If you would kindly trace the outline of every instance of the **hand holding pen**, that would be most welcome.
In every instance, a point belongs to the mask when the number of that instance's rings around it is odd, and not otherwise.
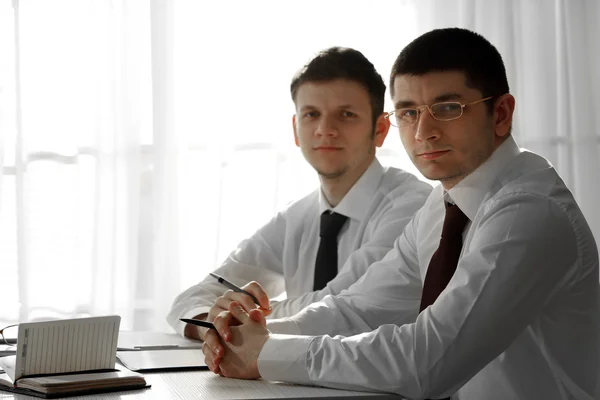
[[[223,312],[227,312],[231,303],[236,302],[248,312],[254,309],[259,309],[265,317],[272,312],[268,296],[262,287],[256,282],[251,282],[241,288],[228,281],[224,278],[214,273],[209,274],[216,279],[224,286],[232,290],[227,292],[223,296],[218,297],[208,313],[198,315],[191,319],[180,319],[187,324],[184,331],[186,336],[195,339],[205,340],[205,337],[213,327],[212,323],[219,314]],[[195,330],[193,326],[197,327]]]
[[[209,314],[209,318],[214,313],[213,309],[216,308],[223,310],[228,310],[230,301],[238,301],[247,312],[254,308],[259,308],[266,316],[273,310],[271,309],[268,297],[262,286],[256,282],[251,282],[242,288],[239,287],[217,274],[211,272],[210,275],[216,279],[224,286],[233,291],[233,293],[218,298],[213,308]],[[254,305],[249,301],[251,300],[254,304]]]

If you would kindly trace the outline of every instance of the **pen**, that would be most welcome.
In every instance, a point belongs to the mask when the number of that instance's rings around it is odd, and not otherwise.
[[[235,292],[242,293],[247,295],[252,298],[252,299],[256,305],[257,305],[262,309],[258,300],[255,296],[248,292],[235,285],[219,275],[211,272],[212,273],[208,273],[219,281],[218,282],[222,284]]]
[[[210,322],[204,321],[203,320],[191,319],[182,318],[180,321],[194,325],[203,327],[211,329],[215,329],[214,325]]]

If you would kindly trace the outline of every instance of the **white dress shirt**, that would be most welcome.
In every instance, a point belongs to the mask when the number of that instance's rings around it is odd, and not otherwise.
[[[246,240],[242,241],[215,272],[241,287],[253,279],[260,283],[272,299],[286,291],[287,299],[272,304],[273,310],[271,317],[280,317],[293,315],[309,304],[329,294],[337,294],[358,280],[372,263],[381,260],[393,246],[394,242],[415,213],[424,203],[432,189],[430,185],[419,180],[413,174],[394,168],[383,168],[376,158],[336,207],[331,208],[320,189],[292,204]],[[349,217],[338,237],[338,275],[321,290],[313,293],[314,268],[319,242],[320,217],[322,212],[329,209]],[[179,333],[183,333],[184,325],[179,318],[190,318],[209,311],[216,299],[228,289],[209,276],[200,283],[191,287],[176,298],[167,319],[171,326]]]
[[[542,157],[519,149],[510,136],[486,162],[446,193],[471,220],[464,234],[464,244],[455,274],[433,305],[418,313],[423,282],[429,262],[439,243],[444,216],[443,189],[439,185],[382,261],[374,264],[358,282],[337,296],[328,296],[291,318],[269,321],[270,331],[297,335],[272,334],[260,353],[258,364],[262,378],[350,389],[393,392],[412,399],[450,397],[461,400],[598,399],[600,324],[598,250],[591,232],[571,193],[549,163]]]

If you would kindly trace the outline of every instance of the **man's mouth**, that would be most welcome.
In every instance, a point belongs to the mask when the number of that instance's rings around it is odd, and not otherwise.
[[[324,145],[322,146],[318,146],[314,147],[315,150],[320,151],[327,151],[325,152],[332,151],[338,151],[342,149],[341,147]]]
[[[430,160],[436,159],[443,156],[449,152],[449,150],[440,150],[438,151],[428,151],[422,152],[417,154],[418,157],[423,159]]]

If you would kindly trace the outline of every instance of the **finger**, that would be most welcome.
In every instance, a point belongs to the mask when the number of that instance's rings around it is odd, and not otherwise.
[[[225,350],[221,342],[217,333],[214,329],[209,329],[205,335],[205,340],[203,345],[203,349],[205,346],[213,352],[215,358],[219,358],[223,357]]]
[[[266,321],[265,314],[262,310],[256,309],[255,309],[251,311],[250,310],[249,315],[250,319],[261,324],[262,326],[266,326]]]
[[[260,312],[261,310],[264,316],[269,316],[273,311],[273,309],[271,305],[269,309],[265,309],[261,307],[260,310]]]
[[[220,368],[220,375],[224,377],[229,377],[228,373],[227,372],[228,370],[226,366],[222,367],[224,368]]]
[[[232,302],[229,307],[229,312],[232,317],[236,319],[242,324],[243,324],[247,323],[251,321],[247,312],[242,308],[240,304],[236,302]]]
[[[243,289],[252,294],[259,302],[260,307],[265,310],[269,310],[271,309],[269,297],[263,287],[256,281],[252,281],[245,285]]]
[[[227,342],[230,340],[231,334],[230,325],[237,325],[239,322],[235,317],[230,311],[223,311],[214,319],[213,324],[221,339]],[[229,304],[235,304],[241,308],[237,302],[233,302]]]
[[[198,330],[198,335],[203,342],[205,340],[205,336],[209,329],[204,327],[196,327]]]
[[[213,352],[209,347],[208,345],[204,344],[203,343],[202,350],[204,354],[205,363],[209,369],[213,372],[217,374],[221,373],[220,369],[219,364],[214,357],[214,353]]]
[[[228,310],[229,304],[232,301],[227,299],[223,296],[219,297],[218,297],[214,304],[209,311],[208,315],[207,320],[208,321],[212,322],[220,312]]]
[[[243,293],[228,291],[223,295],[224,299],[229,302],[226,304],[221,304],[221,306],[228,310],[229,308],[229,304],[233,301],[237,302],[247,311],[249,311],[256,308],[258,306],[254,302],[251,297]]]
[[[199,327],[191,324],[186,324],[185,328],[184,329],[184,336],[193,339],[197,339],[204,340],[204,335],[206,332],[206,328]],[[203,318],[193,318],[196,319],[205,319]]]

